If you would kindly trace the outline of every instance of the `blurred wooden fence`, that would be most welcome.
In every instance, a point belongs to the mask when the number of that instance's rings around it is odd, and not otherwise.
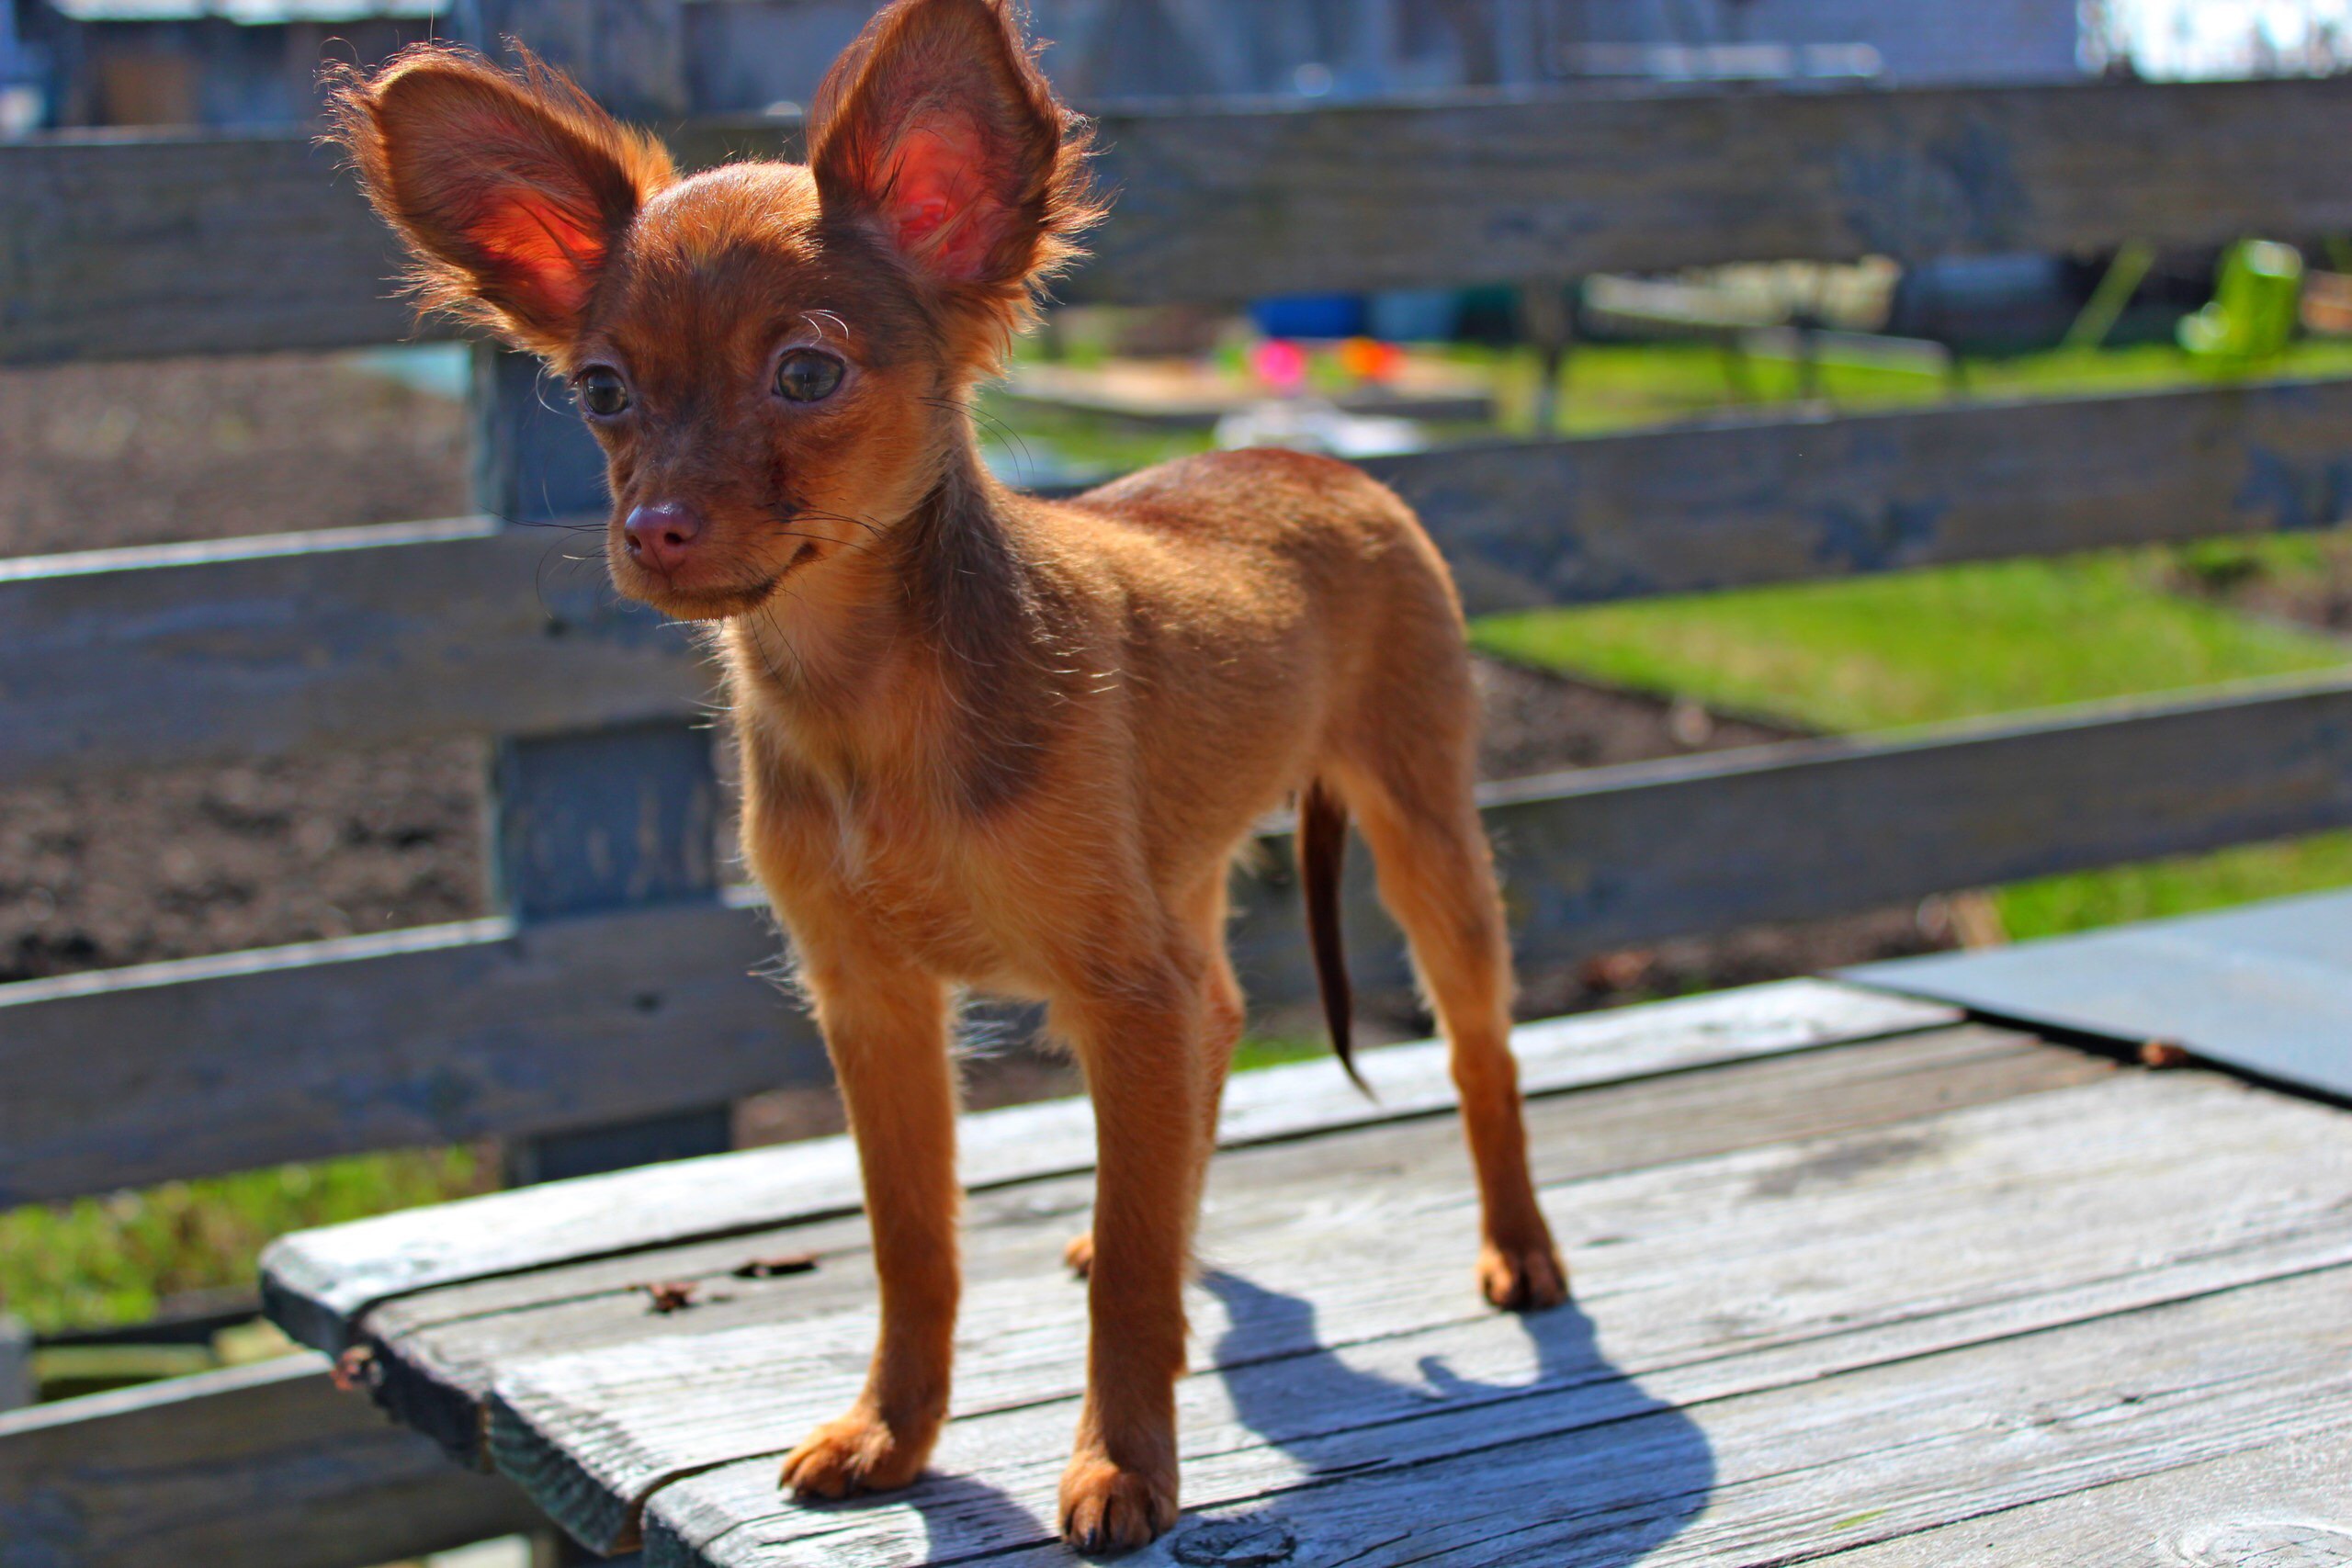
[[[541,408],[527,363],[479,352],[480,518],[0,562],[0,783],[462,734],[495,737],[500,915],[462,924],[0,986],[0,1205],[366,1149],[497,1135],[519,1141],[518,1178],[555,1175],[716,1147],[732,1099],[824,1075],[813,1033],[755,969],[775,946],[751,898],[722,886],[711,848],[710,674],[684,634],[613,598],[595,570],[546,574],[544,520],[602,513],[601,467],[577,423]],[[1231,300],[1273,291],[1499,283],[1551,288],[1584,273],[1751,260],[1964,254],[2352,231],[2352,186],[2326,150],[2352,144],[2352,80],[2256,84],[1488,98],[1391,107],[1118,112],[1103,127],[1116,213],[1067,297],[1093,301]],[[1372,464],[1423,509],[1476,609],[1569,603],[2338,523],[2352,515],[2352,381],[2274,384],[1870,415],[1745,418],[1623,436],[1457,448]],[[2352,824],[2352,679],[2332,676],[1882,739],[1824,740],[1495,785],[1488,795],[1524,951],[1545,958],[1759,921],[1830,915],[1930,893]],[[343,346],[404,337],[386,239],[317,146],[296,136],[70,139],[0,147],[0,362]],[[501,1483],[462,1475],[300,1359],[0,1416],[0,1558],[53,1563],[195,1562],[345,1568],[519,1527],[530,1517]],[[1295,901],[1274,874],[1248,891],[1235,947],[1261,1000],[1306,995]],[[584,73],[621,109],[675,103],[659,58],[607,50]],[[683,160],[795,150],[794,124],[678,125]],[[1395,942],[1358,942],[1365,974],[1400,962]]]

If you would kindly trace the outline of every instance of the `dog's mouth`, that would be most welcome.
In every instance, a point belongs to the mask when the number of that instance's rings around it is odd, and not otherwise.
[[[680,586],[639,566],[634,570],[641,587],[622,586],[624,592],[645,603],[675,620],[718,621],[754,612],[767,603],[786,580],[821,555],[814,542],[803,542],[783,568],[757,582],[705,587]]]

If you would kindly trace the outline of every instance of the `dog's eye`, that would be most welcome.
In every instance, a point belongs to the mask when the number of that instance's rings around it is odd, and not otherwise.
[[[581,403],[591,414],[600,417],[612,417],[624,412],[629,407],[630,400],[627,386],[617,373],[608,368],[599,367],[590,369],[581,377],[577,385]]]
[[[843,378],[844,367],[840,360],[829,355],[810,350],[799,350],[786,355],[778,366],[775,391],[786,400],[799,402],[813,402],[822,400],[836,389]]]

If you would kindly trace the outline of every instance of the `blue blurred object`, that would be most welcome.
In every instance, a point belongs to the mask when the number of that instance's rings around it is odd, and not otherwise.
[[[468,346],[462,343],[395,344],[352,353],[351,362],[363,372],[382,376],[422,391],[455,400],[466,398],[472,385],[472,359]]]
[[[1271,338],[1337,339],[1364,335],[1367,330],[1367,312],[1364,299],[1355,295],[1329,294],[1273,297],[1252,303],[1250,316],[1259,332]]]
[[[1367,310],[1369,336],[1393,343],[1423,343],[1453,341],[1460,326],[1463,299],[1459,291],[1445,289],[1385,290],[1371,297]]]

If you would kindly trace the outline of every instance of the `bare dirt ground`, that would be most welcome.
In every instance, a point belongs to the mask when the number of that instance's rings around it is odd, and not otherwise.
[[[2216,552],[2198,563],[2202,570],[2191,570],[2189,561],[2177,562],[2167,581],[2175,591],[2205,599],[2246,615],[2343,636],[2352,634],[2352,537],[2340,533],[2316,540],[2312,559],[2303,565],[2283,569],[2267,561],[2256,550]]]
[[[461,919],[486,912],[484,747],[461,743],[267,761],[0,792],[0,981]],[[466,509],[464,412],[456,403],[325,355],[0,370],[0,556],[426,517]],[[1534,1016],[1764,978],[1949,944],[1948,922],[1934,904],[1537,968],[1525,976],[1523,1010]],[[1490,778],[1757,744],[1785,733],[1692,708],[1489,662],[1480,670],[1488,726],[1483,763]],[[1391,1033],[1419,1027],[1409,998],[1368,998]]]

